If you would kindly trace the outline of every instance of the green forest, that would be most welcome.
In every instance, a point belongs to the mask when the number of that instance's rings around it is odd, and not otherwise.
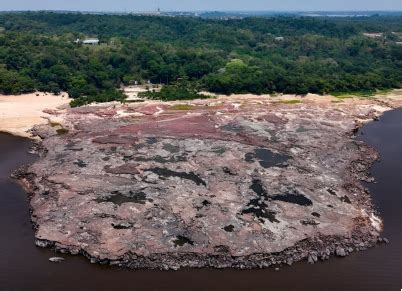
[[[197,96],[196,91],[204,90],[216,93],[289,93],[293,94],[370,92],[402,87],[402,16],[346,17],[342,18],[277,16],[273,17],[253,17],[237,20],[219,20],[190,17],[169,17],[126,15],[98,15],[71,13],[27,12],[23,13],[0,13],[0,94],[19,94],[37,90],[58,93],[63,91],[76,98],[75,105],[98,101],[123,100],[124,96],[118,89],[123,85],[149,82],[168,85],[164,91],[170,99],[183,99],[187,89],[189,96]],[[101,44],[92,46],[74,42],[91,37],[99,38]],[[383,33],[376,37],[364,35],[364,33]],[[152,93],[152,97],[163,99],[163,94]],[[186,82],[182,87],[179,82]]]

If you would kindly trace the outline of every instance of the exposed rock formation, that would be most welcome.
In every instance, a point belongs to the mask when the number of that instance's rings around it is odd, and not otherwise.
[[[305,99],[299,104],[285,104],[269,98],[256,97],[209,100],[189,102],[188,110],[176,110],[168,103],[156,103],[86,107],[55,112],[63,130],[48,126],[38,126],[32,131],[43,139],[41,160],[17,174],[24,182],[31,195],[32,219],[36,227],[37,246],[51,246],[74,254],[81,253],[95,261],[137,268],[177,268],[185,266],[200,267],[204,266],[245,268],[267,266],[280,263],[291,264],[295,261],[306,259],[312,263],[334,254],[344,256],[355,250],[365,249],[375,244],[382,228],[382,222],[375,214],[369,193],[360,185],[360,180],[369,180],[367,170],[378,157],[376,151],[353,139],[353,132],[362,124],[377,117],[396,102],[381,103],[371,100],[354,100],[342,103]]]

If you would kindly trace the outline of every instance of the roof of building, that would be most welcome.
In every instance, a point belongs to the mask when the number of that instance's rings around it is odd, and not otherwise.
[[[99,43],[99,39],[95,38],[91,38],[89,39],[85,39],[81,42],[84,44],[97,44]]]
[[[383,33],[369,33],[365,32],[367,33],[363,33],[364,36],[371,37],[381,37],[385,34]]]

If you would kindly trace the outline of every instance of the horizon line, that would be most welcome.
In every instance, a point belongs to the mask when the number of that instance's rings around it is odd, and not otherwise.
[[[196,13],[205,12],[223,12],[228,13],[226,12],[237,13],[251,13],[259,12],[257,13],[266,12],[307,12],[313,13],[334,12],[402,12],[402,10],[379,10],[375,9],[365,10],[352,10],[354,9],[348,10],[227,10],[221,9],[223,10],[160,10],[161,13],[166,12],[192,12]],[[127,9],[121,10],[80,10],[58,9],[21,9],[15,10],[12,9],[8,10],[0,10],[0,12],[114,12],[129,13],[136,12],[140,13],[149,12],[156,12],[158,9],[150,10],[131,10]]]

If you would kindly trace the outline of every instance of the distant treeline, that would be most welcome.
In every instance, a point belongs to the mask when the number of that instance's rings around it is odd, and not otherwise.
[[[161,17],[69,14],[37,12],[0,14],[0,92],[6,94],[17,94],[36,90],[55,92],[67,91],[73,98],[80,98],[78,104],[88,101],[104,101],[123,98],[117,90],[120,86],[149,80],[154,83],[175,84],[183,80],[194,89],[227,94],[249,92],[258,94],[278,92],[299,94],[314,93],[372,91],[380,89],[400,88],[402,83],[402,45],[397,44],[402,40],[402,16],[382,16],[350,18],[285,17],[251,18],[224,21],[191,17]],[[101,44],[97,46],[87,46],[73,42],[78,38],[83,39],[87,37],[99,37]],[[362,34],[366,32],[382,32],[383,36],[370,38]]]

